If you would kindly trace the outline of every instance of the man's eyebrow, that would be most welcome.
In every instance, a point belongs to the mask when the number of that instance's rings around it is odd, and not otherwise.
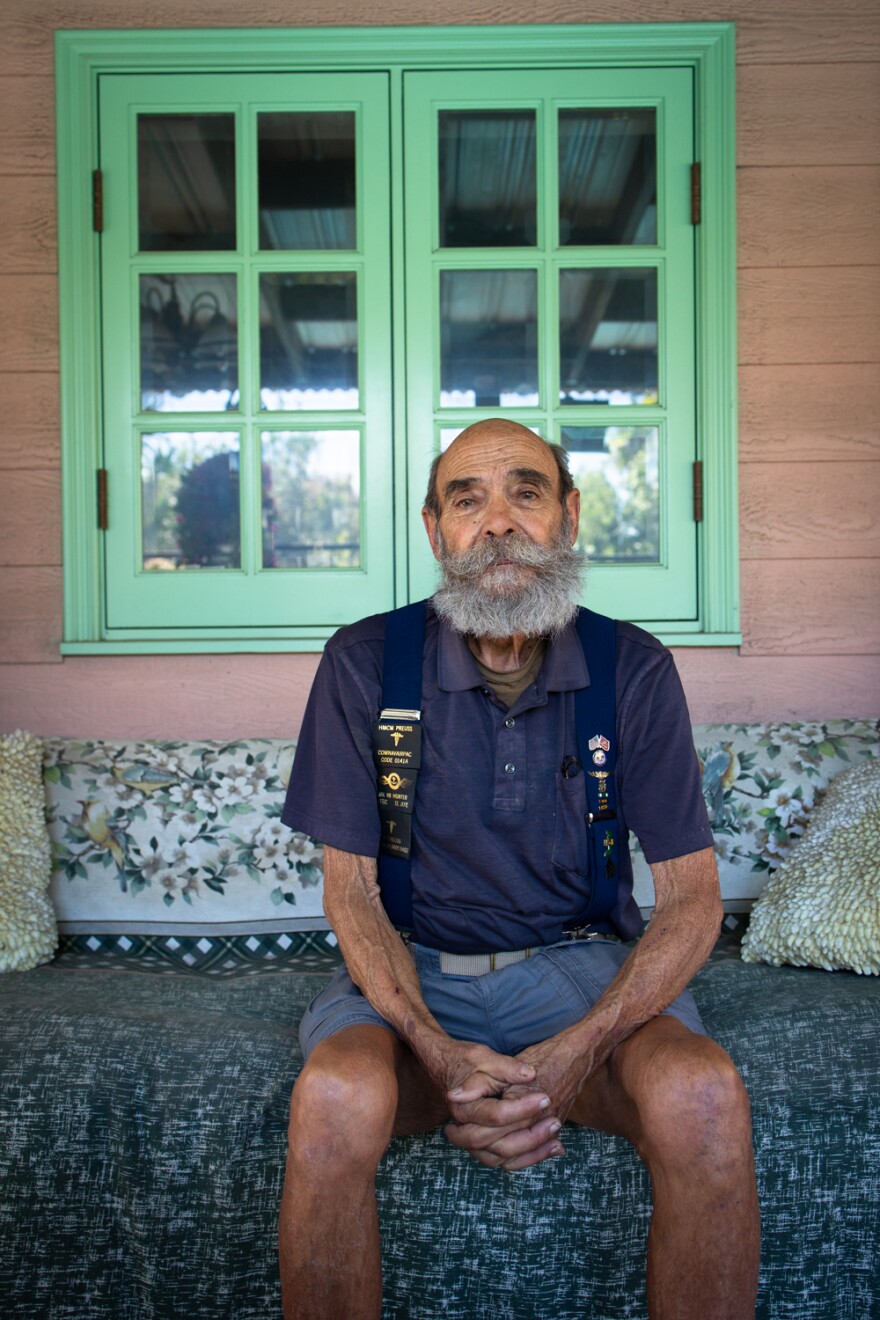
[[[525,467],[510,469],[506,476],[523,481],[528,481],[538,485],[544,490],[549,492],[553,490],[553,483],[547,474],[539,470]]]
[[[449,480],[444,486],[443,490],[444,498],[448,499],[457,492],[471,488],[482,483],[478,477],[464,477]]]

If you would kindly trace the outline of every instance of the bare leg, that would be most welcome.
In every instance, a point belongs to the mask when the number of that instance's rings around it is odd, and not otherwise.
[[[410,1051],[390,1032],[380,1027],[349,1027],[317,1045],[297,1082],[292,1097],[289,1147],[279,1226],[283,1307],[285,1320],[375,1320],[381,1313],[381,1276],[378,1223],[374,1186],[375,1171],[392,1135],[426,1130],[443,1122],[447,1108]]]
[[[715,1042],[691,1032],[676,1020],[665,1016],[647,1024],[616,1049],[606,1065],[581,1093],[570,1116],[576,1122],[630,1139],[650,1171],[655,1196],[648,1252],[648,1301],[651,1320],[744,1320],[754,1317],[760,1243],[760,1229],[748,1097],[731,1059]]]

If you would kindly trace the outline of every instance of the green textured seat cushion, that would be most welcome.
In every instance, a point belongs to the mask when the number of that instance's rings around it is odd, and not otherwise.
[[[326,974],[292,969],[223,980],[191,972],[157,975],[137,970],[67,966],[63,957],[51,966],[0,978],[0,1112],[11,1117],[0,1136],[4,1196],[0,1202],[0,1301],[16,1317],[131,1320],[178,1316],[243,1320],[280,1313],[274,1228],[283,1170],[290,1089],[300,1063],[295,1024]],[[880,1079],[877,1058],[878,984],[853,975],[747,965],[718,952],[697,978],[695,989],[707,1026],[739,1063],[752,1097],[765,1242],[759,1317],[863,1320],[880,1309],[876,1170],[880,1165]],[[484,1314],[520,1320],[593,1316],[600,1320],[645,1316],[642,1275],[650,1202],[647,1175],[625,1142],[574,1130],[566,1136],[569,1157],[517,1176],[495,1176],[451,1148],[440,1133],[394,1142],[379,1174],[387,1316],[468,1320]]]

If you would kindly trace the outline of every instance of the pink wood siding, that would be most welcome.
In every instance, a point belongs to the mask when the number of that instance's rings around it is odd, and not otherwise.
[[[506,0],[378,0],[369,7],[347,0],[155,0],[147,9],[116,0],[5,0],[0,18],[0,408],[0,728],[27,727],[37,732],[115,736],[295,735],[317,658],[312,655],[61,658],[60,492],[52,45],[55,27],[220,26],[390,23],[738,21],[739,347],[743,648],[678,650],[678,658],[695,721],[880,716],[880,226],[880,28],[876,0],[774,0],[715,0]]]

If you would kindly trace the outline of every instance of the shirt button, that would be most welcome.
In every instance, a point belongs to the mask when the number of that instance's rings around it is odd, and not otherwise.
[[[515,719],[508,717],[504,722],[506,728],[513,728],[515,725]]]
[[[510,774],[514,774],[516,770],[515,764],[511,762],[505,763],[504,769],[505,773]]]

